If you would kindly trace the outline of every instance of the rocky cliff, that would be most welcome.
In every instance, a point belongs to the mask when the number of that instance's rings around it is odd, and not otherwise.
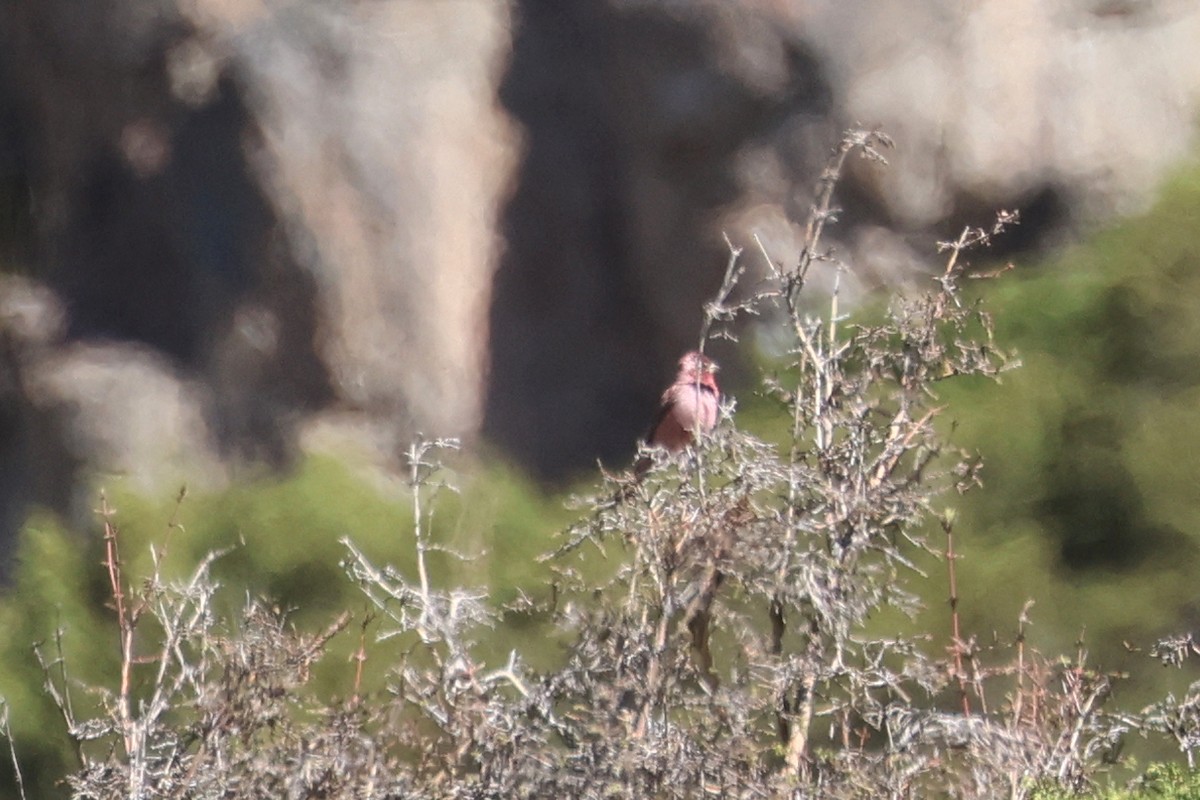
[[[241,464],[286,464],[300,449],[349,440],[387,460],[396,441],[417,430],[485,438],[546,479],[629,453],[669,366],[694,337],[701,305],[723,268],[722,230],[743,239],[756,231],[781,260],[794,250],[814,177],[841,128],[880,125],[898,141],[891,169],[857,168],[845,190],[839,245],[861,289],[920,271],[933,241],[999,207],[1022,206],[1025,222],[1010,249],[1052,245],[1101,220],[1141,207],[1164,169],[1191,149],[1200,90],[1200,9],[1183,0],[1069,0],[1062,3],[760,0],[394,0],[333,3],[253,0],[10,1],[0,22],[0,247],[9,276],[0,284],[0,521],[10,528],[30,501],[65,508],[87,469],[129,472],[152,488],[168,478],[219,483]]]

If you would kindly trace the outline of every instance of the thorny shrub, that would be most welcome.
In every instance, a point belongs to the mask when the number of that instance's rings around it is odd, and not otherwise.
[[[69,780],[75,798],[469,798],[876,797],[1022,797],[1046,785],[1072,791],[1088,787],[1129,728],[1167,732],[1189,754],[1197,747],[1197,699],[1169,700],[1143,715],[1108,714],[1109,676],[1088,669],[1084,650],[1069,659],[1049,659],[1026,647],[1022,632],[1007,647],[983,648],[957,631],[925,636],[874,633],[869,622],[883,612],[917,614],[921,553],[938,554],[949,571],[952,608],[955,601],[953,515],[936,507],[942,494],[972,488],[979,460],[947,446],[937,429],[939,383],[967,376],[994,376],[1013,363],[991,340],[991,319],[961,291],[968,274],[962,254],[1018,220],[1010,212],[943,245],[948,259],[927,292],[894,297],[883,322],[854,324],[842,316],[836,285],[820,312],[806,282],[812,270],[846,270],[821,243],[837,181],[851,154],[881,162],[889,141],[879,132],[849,131],[817,184],[804,249],[788,263],[778,262],[756,241],[762,280],[744,287],[748,256],[731,245],[725,281],[706,313],[698,347],[725,336],[744,315],[759,315],[784,354],[762,384],[786,420],[786,443],[773,445],[737,429],[730,400],[715,431],[677,460],[654,454],[658,466],[645,475],[607,474],[548,560],[557,578],[551,600],[534,608],[554,623],[563,652],[559,667],[535,672],[515,647],[505,664],[484,664],[478,643],[508,609],[493,607],[485,593],[432,585],[425,558],[435,544],[429,511],[431,494],[444,486],[440,453],[455,442],[417,440],[407,453],[413,497],[417,576],[374,564],[348,539],[345,568],[373,606],[380,636],[405,642],[385,696],[360,697],[358,675],[347,677],[347,701],[324,706],[302,689],[326,641],[350,625],[348,614],[317,635],[297,634],[278,613],[253,601],[235,622],[214,615],[208,559],[181,585],[152,576],[134,587],[122,576],[116,526],[105,518],[109,574],[121,638],[122,668],[117,689],[102,690],[104,714],[77,720],[63,659],[40,651],[49,693],[61,708],[82,765]],[[1179,660],[1192,644],[1161,649]]]

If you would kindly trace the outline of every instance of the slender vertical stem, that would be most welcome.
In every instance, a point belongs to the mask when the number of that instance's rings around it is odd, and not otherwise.
[[[787,750],[787,764],[792,773],[798,777],[803,777],[807,769],[807,757],[809,733],[814,710],[816,678],[815,672],[810,671],[803,679],[800,690],[804,695],[801,701],[801,709],[796,723],[792,728]]]
[[[114,606],[118,621],[121,651],[121,670],[120,687],[117,701],[126,752],[132,758],[136,747],[130,705],[130,690],[131,684],[133,627],[126,604],[126,598],[123,588],[116,526],[112,522],[112,511],[108,505],[106,496],[102,494],[100,514],[104,521],[105,564],[107,569]]]
[[[971,711],[963,663],[963,648],[958,607],[958,598],[956,568],[955,564],[957,557],[954,547],[953,524],[950,519],[944,517],[941,523],[947,539],[945,556],[947,563],[949,587],[949,604],[951,612],[952,640],[952,649],[954,657],[956,679],[958,683],[963,714],[970,717]]]
[[[426,550],[425,534],[423,528],[423,515],[421,486],[422,478],[421,471],[425,449],[424,443],[415,442],[409,446],[408,454],[410,470],[410,483],[413,493],[413,519],[417,556],[417,562],[422,602],[421,618],[423,627],[429,611],[430,597],[429,582],[425,558]]]
[[[14,777],[20,800],[26,800],[26,796],[21,768],[17,755],[9,720],[10,707],[6,700],[0,700],[0,732],[8,742]]]

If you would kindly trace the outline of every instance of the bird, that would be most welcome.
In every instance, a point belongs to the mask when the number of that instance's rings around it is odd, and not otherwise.
[[[646,438],[647,446],[664,448],[669,454],[676,455],[694,443],[697,434],[706,434],[712,431],[718,421],[719,389],[715,376],[719,368],[713,360],[697,351],[691,351],[680,357],[676,379],[662,394],[659,410]],[[650,467],[653,461],[644,455],[635,465],[635,475],[641,477]]]

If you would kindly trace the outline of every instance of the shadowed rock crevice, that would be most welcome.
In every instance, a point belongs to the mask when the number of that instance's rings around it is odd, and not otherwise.
[[[71,308],[69,336],[76,339],[111,338],[139,341],[161,350],[189,366],[197,366],[219,323],[258,279],[258,239],[270,222],[268,210],[248,173],[241,146],[247,115],[231,82],[224,80],[214,103],[183,115],[170,129],[152,120],[142,120],[143,136],[162,140],[141,145],[164,149],[151,174],[143,174],[116,150],[95,152],[79,171],[77,188],[68,196],[63,248],[50,280]]]
[[[282,463],[291,447],[290,415],[330,400],[328,379],[314,348],[316,321],[315,285],[276,233],[280,224],[251,171],[244,145],[255,130],[235,81],[225,78],[218,82],[212,101],[194,110],[177,104],[158,116],[138,115],[126,127],[116,148],[96,150],[84,163],[74,190],[67,195],[61,247],[50,269],[50,283],[67,302],[69,341],[129,341],[146,345],[172,358],[183,370],[205,376],[213,391],[209,421],[220,449],[232,456]]]
[[[694,343],[703,304],[719,284],[727,256],[716,222],[742,191],[738,152],[800,111],[827,108],[830,96],[813,59],[799,45],[770,34],[748,45],[766,50],[767,66],[737,63],[743,39],[762,34],[749,15],[718,24],[723,15],[702,4],[694,13],[676,13],[668,4],[527,1],[516,4],[513,53],[500,93],[501,102],[524,130],[524,153],[514,192],[501,220],[506,247],[495,282],[490,317],[491,371],[483,431],[510,455],[544,478],[562,480],[600,458],[609,462],[627,459],[648,421],[665,368]]]

